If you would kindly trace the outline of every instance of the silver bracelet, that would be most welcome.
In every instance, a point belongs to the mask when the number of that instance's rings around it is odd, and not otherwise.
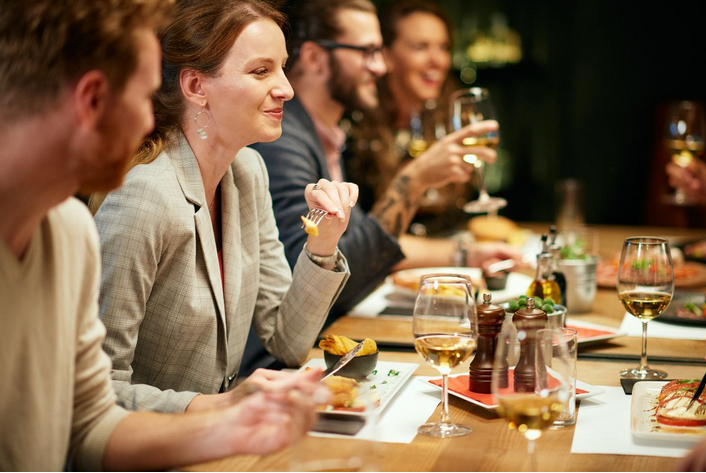
[[[334,254],[327,256],[322,256],[314,255],[310,252],[305,243],[304,250],[308,258],[314,263],[321,267],[324,267],[329,265],[333,265],[334,267],[339,255],[339,250],[337,246]]]

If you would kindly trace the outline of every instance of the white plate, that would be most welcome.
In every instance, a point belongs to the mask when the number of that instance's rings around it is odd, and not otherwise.
[[[374,389],[380,397],[380,405],[376,408],[375,413],[381,413],[420,365],[416,363],[410,363],[378,361],[375,370],[364,380],[359,382],[362,389]],[[317,367],[327,369],[324,360],[318,358],[309,360],[300,370]],[[331,409],[331,412],[362,416],[360,412],[342,411]],[[394,372],[400,373],[394,376]]]
[[[526,292],[533,280],[532,277],[520,273],[510,272],[505,289],[501,290],[489,291],[493,296],[493,303],[497,304],[509,301],[518,297]],[[472,279],[474,287],[478,287],[479,283],[482,279],[482,271],[480,268],[460,267],[430,267],[428,268],[418,268],[400,271],[393,274],[405,277],[409,277],[418,280],[422,275],[438,273],[446,273],[466,275]],[[393,275],[389,275],[385,281],[393,287],[396,293],[412,298],[416,298],[416,291],[408,287],[396,284],[393,278]]]
[[[577,392],[576,399],[581,400],[604,393],[604,389],[590,385],[579,380],[577,380],[577,389],[581,389],[589,392],[578,394]],[[449,389],[449,394],[484,408],[490,409],[494,409],[499,406],[496,404],[487,404],[477,400],[456,392]],[[436,388],[441,389],[441,387],[434,384],[430,381],[439,380],[442,378],[438,377],[429,379],[428,383]],[[460,374],[452,375],[450,377],[466,376],[465,372]]]
[[[657,399],[662,387],[668,382],[662,381],[641,381],[633,385],[631,409],[631,431],[635,437],[644,439],[691,444],[697,443],[706,437],[706,427],[684,427],[666,426],[658,424],[656,420],[655,410],[657,403]]]

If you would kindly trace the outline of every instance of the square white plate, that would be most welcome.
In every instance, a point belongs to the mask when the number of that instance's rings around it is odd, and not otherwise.
[[[668,442],[675,442],[689,444],[697,443],[706,437],[706,427],[680,427],[660,425],[656,420],[656,411],[657,399],[662,387],[668,382],[662,381],[640,381],[633,386],[631,408],[631,433],[638,438]]]
[[[380,405],[375,409],[375,413],[381,413],[420,365],[416,363],[411,363],[378,361],[375,369],[372,374],[365,379],[359,382],[361,389],[374,389],[380,397]],[[325,370],[326,366],[323,359],[317,358],[308,361],[300,370],[308,368],[320,367]],[[327,412],[362,416],[359,412],[331,409]]]

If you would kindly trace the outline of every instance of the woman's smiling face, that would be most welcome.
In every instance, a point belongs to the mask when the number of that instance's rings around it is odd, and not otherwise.
[[[210,114],[209,133],[215,128],[220,140],[240,146],[244,141],[248,144],[273,141],[281,135],[282,108],[285,101],[290,100],[293,96],[293,90],[284,73],[284,68],[287,58],[284,36],[279,26],[271,19],[260,19],[245,27],[232,46],[217,76],[205,79],[203,84],[208,100]]]
[[[451,66],[450,39],[445,23],[438,17],[426,12],[414,12],[399,20],[396,27],[397,35],[394,41],[385,52],[389,71],[389,79],[394,87],[399,88],[403,95],[416,102],[437,98]]]

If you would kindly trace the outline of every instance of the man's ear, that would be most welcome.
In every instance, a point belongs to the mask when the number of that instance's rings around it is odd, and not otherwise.
[[[183,94],[186,99],[200,109],[208,102],[208,98],[203,86],[204,84],[205,76],[202,74],[196,71],[188,69],[183,69],[180,74],[180,86]]]
[[[299,63],[308,71],[318,74],[327,73],[329,68],[328,53],[325,49],[312,41],[306,41],[301,45],[299,55]]]
[[[74,104],[74,108],[79,126],[89,129],[97,129],[106,112],[110,95],[110,88],[108,78],[102,71],[96,70],[91,70],[84,74],[78,81],[73,91]]]

